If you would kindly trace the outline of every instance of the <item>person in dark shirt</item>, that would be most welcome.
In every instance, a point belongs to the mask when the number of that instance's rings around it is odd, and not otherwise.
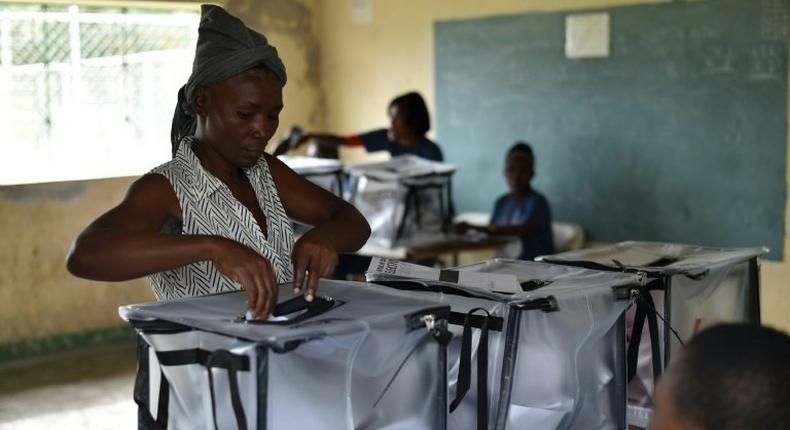
[[[437,144],[426,137],[426,133],[430,130],[430,117],[425,103],[421,95],[415,92],[410,92],[397,97],[390,102],[388,112],[390,119],[390,127],[386,129],[379,129],[356,135],[344,136],[311,133],[303,134],[297,126],[292,130],[291,135],[282,141],[274,151],[274,155],[280,155],[289,150],[311,141],[315,143],[317,150],[316,155],[327,158],[337,158],[337,147],[342,146],[364,146],[368,152],[381,151],[386,150],[393,156],[408,154],[435,161],[443,161],[443,154]]]
[[[482,231],[491,235],[516,236],[520,239],[507,246],[500,256],[525,260],[531,260],[540,255],[554,254],[554,249],[550,208],[547,200],[543,195],[532,188],[531,181],[534,175],[534,156],[531,148],[527,143],[519,142],[510,148],[507,153],[504,174],[509,186],[510,192],[498,198],[495,204],[490,224],[485,226],[478,226],[462,223],[457,226],[457,230],[462,233],[471,230]]]

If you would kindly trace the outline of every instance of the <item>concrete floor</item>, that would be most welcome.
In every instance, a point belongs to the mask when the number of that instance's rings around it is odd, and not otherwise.
[[[132,399],[136,360],[135,346],[133,342],[92,349],[65,353],[12,363],[0,366],[0,430],[49,429],[102,429],[115,430],[136,429],[136,406]]]

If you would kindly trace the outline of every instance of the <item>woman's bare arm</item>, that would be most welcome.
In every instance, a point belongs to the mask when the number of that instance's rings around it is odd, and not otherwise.
[[[182,237],[160,233],[159,230],[168,218],[180,219],[180,211],[176,197],[167,180],[160,175],[146,175],[133,183],[123,201],[90,224],[75,240],[69,252],[67,263],[68,270],[75,275],[89,279],[107,281],[122,281],[140,277],[210,258],[210,241],[208,237]]]
[[[357,209],[338,197],[301,177],[274,157],[266,156],[277,186],[281,200],[289,217],[314,227],[299,239],[294,247],[293,261],[295,268],[294,289],[300,289],[305,278],[305,272],[308,272],[306,297],[310,300],[315,292],[319,278],[331,274],[337,263],[337,252],[355,252],[366,242],[370,234],[370,228],[367,222]]]
[[[122,281],[141,277],[200,261],[211,260],[219,271],[240,284],[247,290],[249,308],[257,315],[268,314],[276,302],[276,284],[269,262],[254,251],[237,242],[217,236],[164,234],[160,232],[162,225],[169,219],[181,220],[181,213],[177,198],[167,179],[160,175],[145,175],[133,183],[123,201],[93,222],[75,239],[67,258],[67,268],[73,275],[93,280],[112,281]]]

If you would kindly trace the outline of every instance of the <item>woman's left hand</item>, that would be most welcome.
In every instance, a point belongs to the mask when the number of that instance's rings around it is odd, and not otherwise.
[[[294,267],[294,280],[293,284],[294,292],[300,294],[306,278],[306,288],[304,292],[305,300],[309,302],[314,299],[320,278],[329,276],[333,273],[338,261],[338,253],[332,241],[318,229],[312,229],[303,235],[295,244],[292,259]]]

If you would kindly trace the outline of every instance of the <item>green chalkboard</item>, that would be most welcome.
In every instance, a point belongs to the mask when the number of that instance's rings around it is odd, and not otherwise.
[[[565,56],[565,20],[568,13],[537,13],[435,23],[436,134],[448,160],[460,166],[454,184],[457,209],[490,211],[496,196],[507,191],[502,172],[504,153],[513,142],[524,139],[532,144],[537,158],[534,186],[549,198],[555,220],[581,223],[591,240],[611,242],[630,239],[680,242],[716,246],[764,245],[771,248],[770,259],[782,258],[786,193],[788,19],[790,0],[713,0],[611,8],[599,11],[610,13],[610,54],[607,58],[569,59]]]

